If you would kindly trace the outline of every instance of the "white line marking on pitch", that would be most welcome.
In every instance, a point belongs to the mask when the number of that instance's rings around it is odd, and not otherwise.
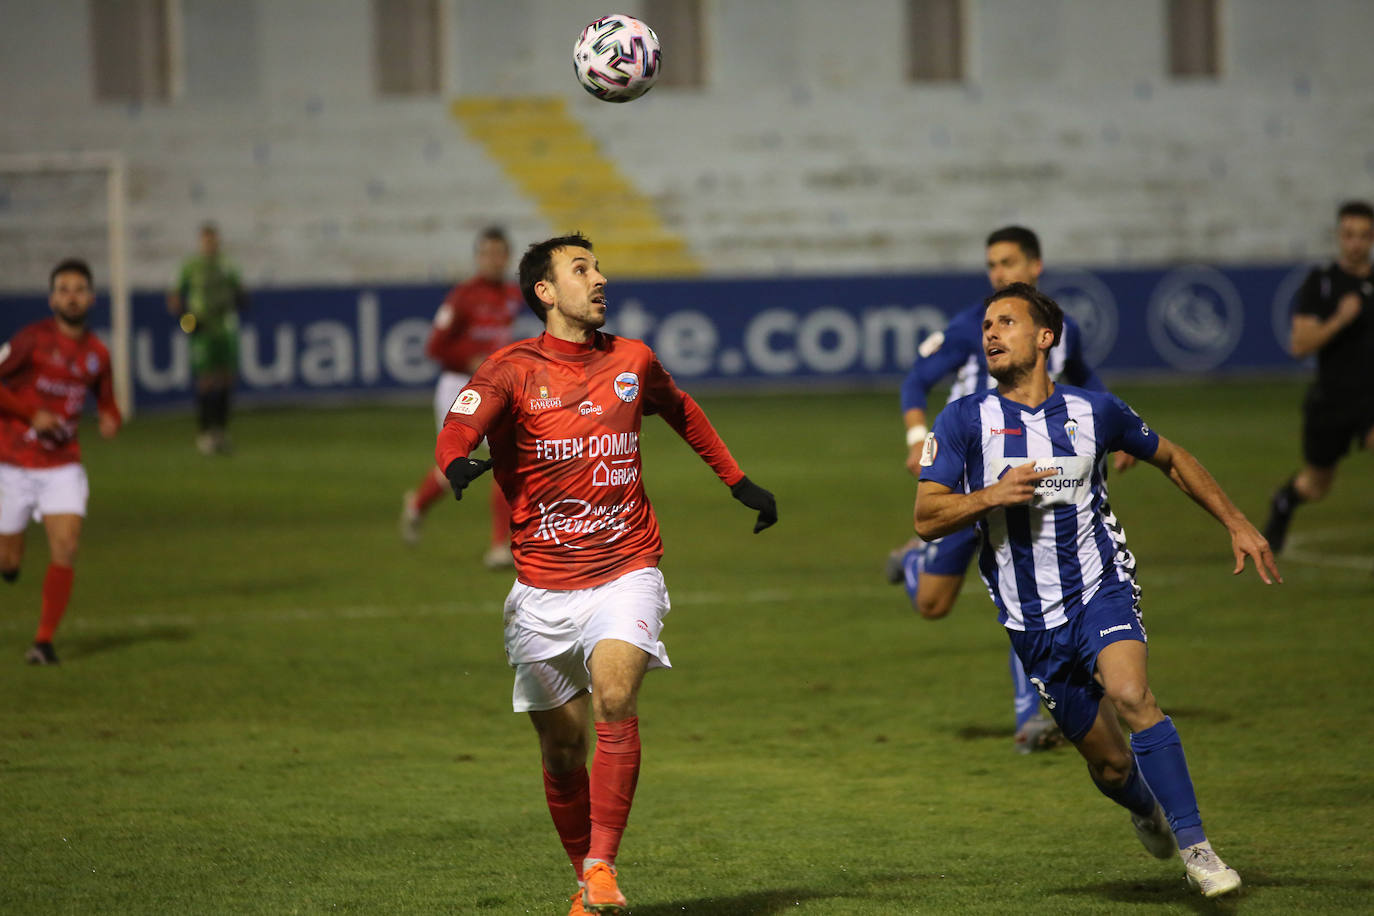
[[[1344,538],[1354,535],[1366,535],[1369,529],[1365,527],[1335,527],[1291,535],[1280,559],[1313,565],[1370,573],[1374,571],[1374,557],[1346,554],[1334,554],[1317,549],[1314,545],[1338,538]]]

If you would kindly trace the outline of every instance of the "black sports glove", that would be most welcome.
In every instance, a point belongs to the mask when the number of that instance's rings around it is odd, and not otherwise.
[[[756,534],[776,523],[778,519],[776,500],[771,492],[755,484],[746,477],[730,487],[732,496],[751,509],[758,510],[758,515],[754,528]]]
[[[450,463],[444,472],[451,486],[456,500],[461,500],[463,490],[474,480],[491,467],[491,460],[477,460],[464,457],[456,459]]]

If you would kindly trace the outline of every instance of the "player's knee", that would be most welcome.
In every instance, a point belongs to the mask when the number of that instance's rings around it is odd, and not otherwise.
[[[546,769],[555,774],[569,772],[585,765],[588,749],[588,740],[585,732],[547,733],[540,735],[541,756]]]
[[[1132,759],[1129,754],[1121,754],[1088,761],[1088,767],[1093,780],[1098,784],[1111,788],[1119,788],[1125,785],[1133,768]]]
[[[593,694],[593,703],[598,721],[618,721],[634,716],[636,712],[636,697],[634,691],[617,685],[606,687],[598,686]]]
[[[1157,710],[1156,702],[1148,686],[1143,680],[1139,681],[1132,680],[1112,685],[1108,694],[1118,713],[1135,730],[1141,720],[1151,717]]]
[[[74,566],[80,542],[76,539],[68,539],[64,538],[53,542],[50,546],[50,559],[55,565],[69,567]]]
[[[952,609],[954,603],[953,599],[942,595],[932,597],[918,592],[915,603],[917,611],[922,618],[930,620],[939,619],[948,615]]]

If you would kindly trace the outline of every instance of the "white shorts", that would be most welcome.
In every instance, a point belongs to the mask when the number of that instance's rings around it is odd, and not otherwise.
[[[9,535],[23,532],[31,521],[39,522],[47,515],[72,514],[85,517],[89,493],[88,479],[83,466],[77,462],[50,468],[29,468],[0,463],[0,534]]]
[[[609,637],[637,646],[650,655],[649,669],[672,667],[659,634],[671,606],[663,576],[656,567],[633,570],[615,580],[585,589],[569,590],[538,589],[517,581],[506,599],[504,610],[505,646],[509,664],[516,669],[512,704],[515,712],[556,709],[591,688],[587,660],[598,642]]]
[[[434,399],[434,408],[436,423],[436,432],[442,429],[444,422],[458,395],[471,378],[469,375],[447,371],[442,371],[437,381]]]

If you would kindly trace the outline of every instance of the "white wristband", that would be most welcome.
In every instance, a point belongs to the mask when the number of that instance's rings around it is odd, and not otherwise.
[[[928,429],[923,423],[906,429],[906,443],[909,448],[924,440],[928,435]]]

